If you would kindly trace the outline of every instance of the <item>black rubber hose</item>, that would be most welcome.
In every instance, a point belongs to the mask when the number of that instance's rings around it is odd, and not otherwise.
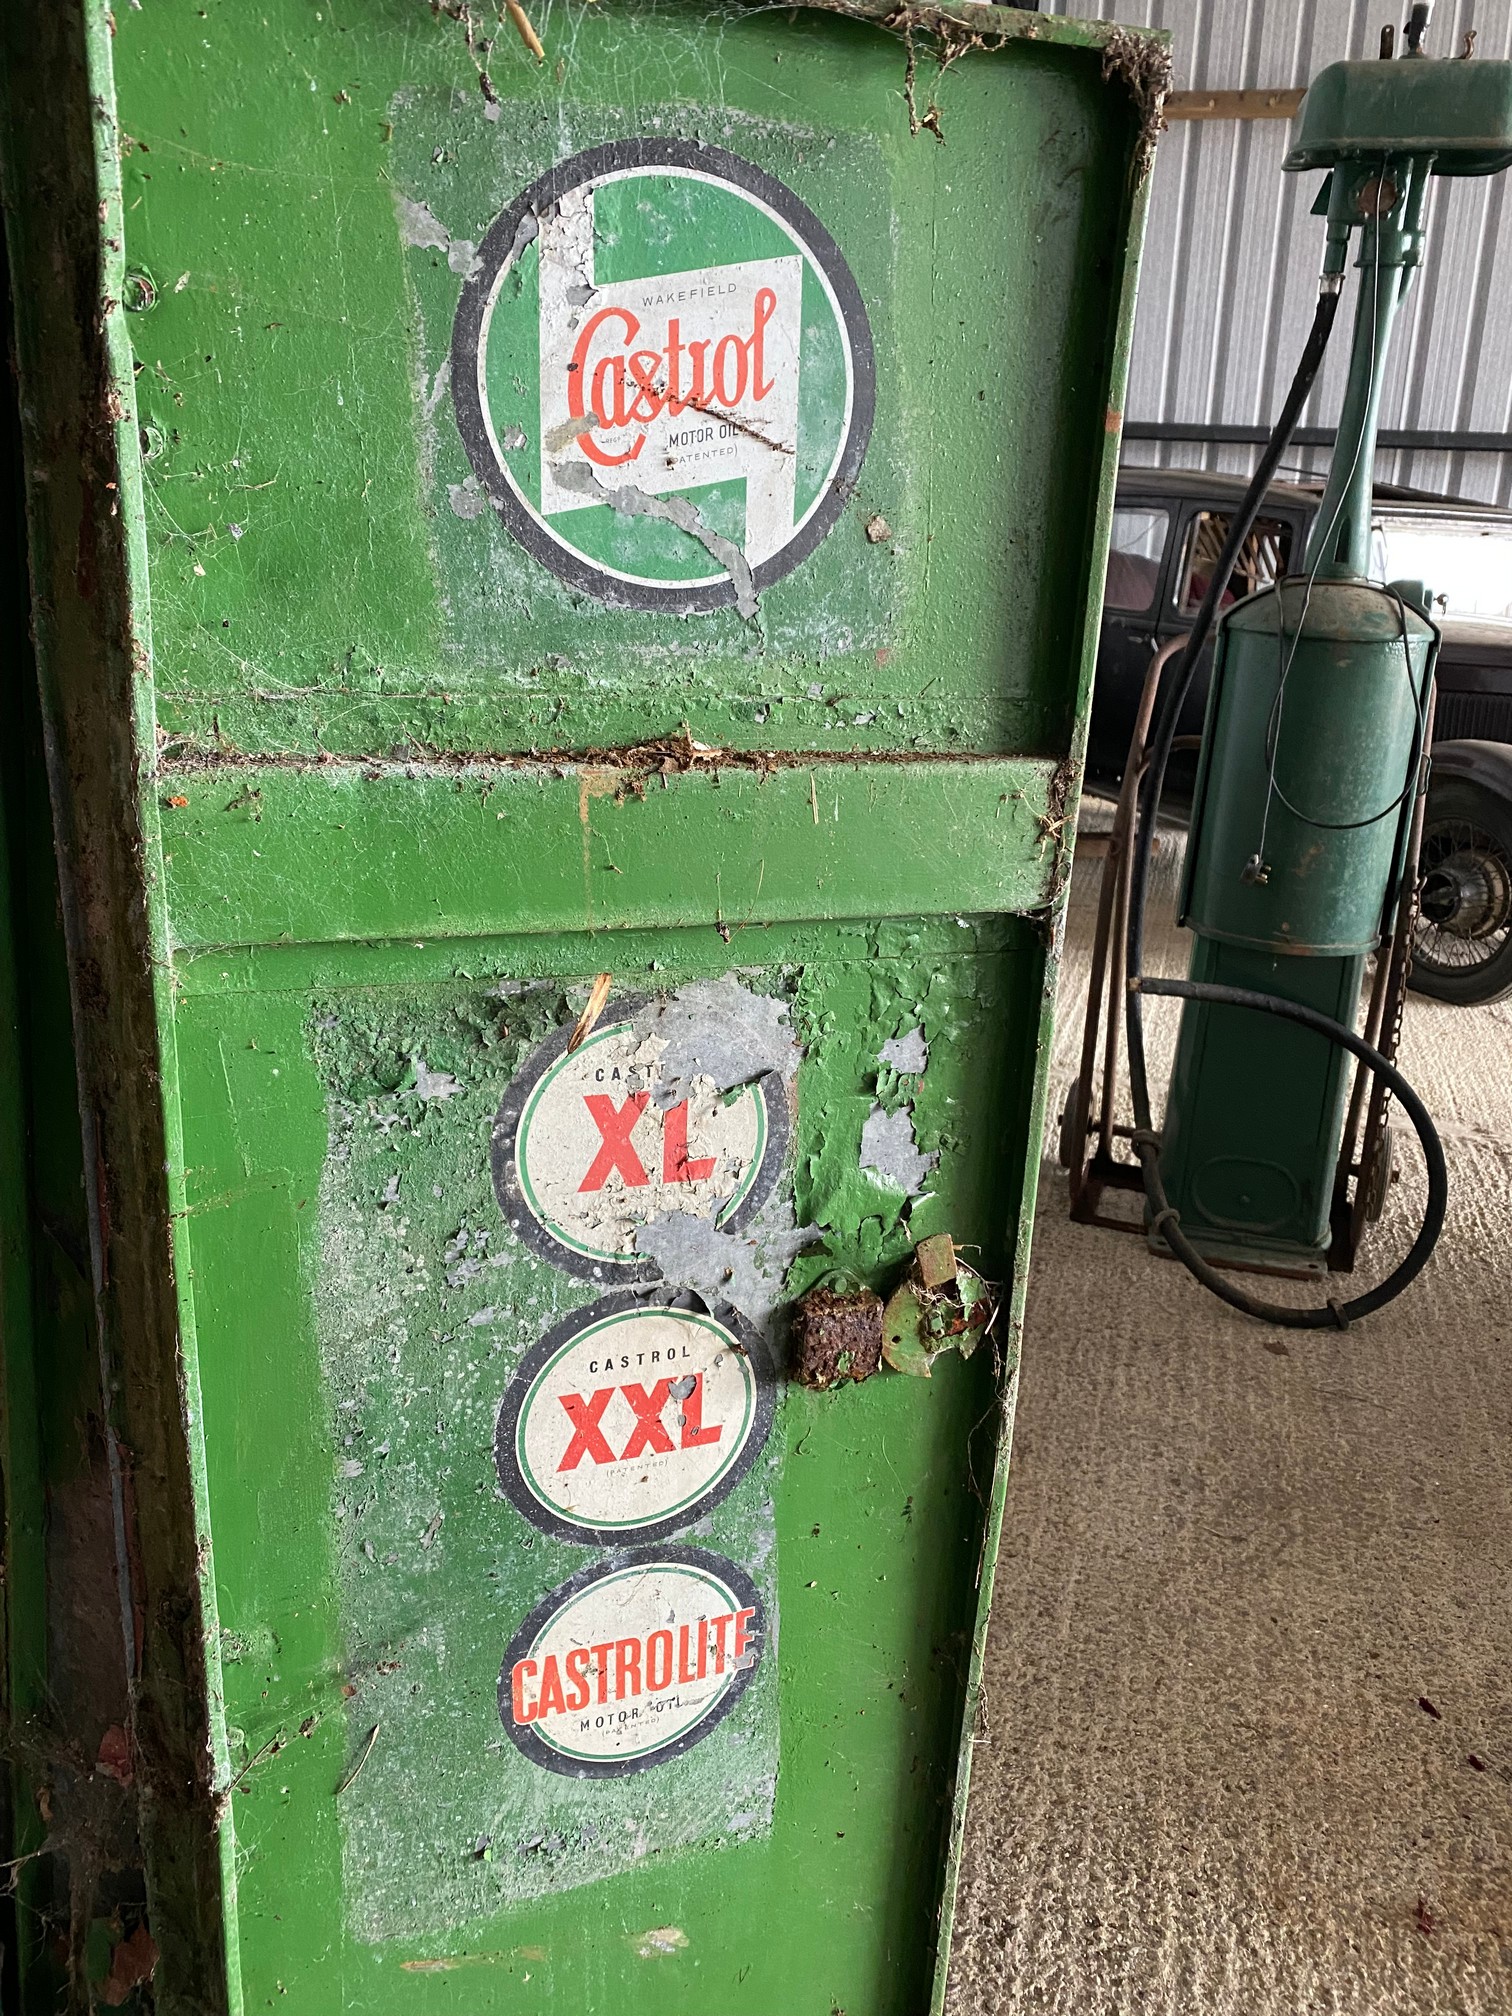
[[[1135,1119],[1133,1136],[1150,1210],[1150,1224],[1198,1281],[1229,1305],[1260,1320],[1292,1328],[1341,1327],[1376,1310],[1400,1294],[1423,1269],[1440,1235],[1447,1206],[1447,1175],[1441,1143],[1421,1100],[1384,1056],[1340,1022],[1276,996],[1207,983],[1155,980],[1143,974],[1143,937],[1149,870],[1160,798],[1179,718],[1223,594],[1315,381],[1338,308],[1340,293],[1336,286],[1320,293],[1311,329],[1281,413],[1234,518],[1183,651],[1168,671],[1155,722],[1149,763],[1138,794],[1131,861],[1126,956],[1126,1018],[1131,1092]],[[1160,1140],[1152,1127],[1141,1001],[1146,992],[1206,1001],[1274,1014],[1311,1028],[1355,1055],[1398,1099],[1422,1142],[1428,1174],[1428,1196],[1421,1228],[1407,1256],[1379,1286],[1345,1302],[1307,1309],[1265,1302],[1237,1287],[1201,1256],[1184,1233],[1166,1195],[1160,1171]]]
[[[1245,1293],[1202,1257],[1180,1229],[1179,1215],[1163,1200],[1158,1204],[1146,1185],[1156,1212],[1151,1223],[1190,1272],[1219,1298],[1243,1312],[1291,1328],[1341,1327],[1390,1303],[1421,1272],[1441,1235],[1447,1203],[1447,1173],[1441,1140],[1419,1096],[1393,1064],[1352,1030],[1315,1010],[1261,992],[1209,983],[1159,979],[1140,975],[1135,986],[1140,993],[1195,999],[1273,1014],[1311,1028],[1350,1051],[1384,1082],[1410,1121],[1422,1145],[1428,1173],[1428,1200],[1418,1234],[1403,1261],[1377,1286],[1341,1305],[1331,1301],[1320,1307],[1299,1309],[1288,1305],[1264,1303]]]

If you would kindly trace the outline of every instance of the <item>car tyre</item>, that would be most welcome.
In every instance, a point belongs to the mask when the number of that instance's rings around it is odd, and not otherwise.
[[[1421,995],[1458,1005],[1482,1005],[1512,995],[1512,801],[1470,777],[1450,776],[1430,783],[1419,858],[1419,906],[1415,926],[1409,986]]]

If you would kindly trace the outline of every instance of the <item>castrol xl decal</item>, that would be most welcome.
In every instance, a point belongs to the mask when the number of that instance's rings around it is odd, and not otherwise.
[[[620,1293],[572,1313],[528,1354],[503,1397],[497,1424],[496,1457],[499,1479],[508,1497],[531,1522],[560,1538],[608,1544],[668,1535],[698,1518],[732,1491],[764,1443],[773,1417],[774,1381],[764,1342],[733,1309],[711,1312],[692,1297],[658,1300]]]
[[[702,1740],[730,1710],[753,1677],[762,1655],[766,1621],[759,1594],[748,1576],[731,1562],[702,1550],[676,1546],[634,1551],[581,1571],[552,1592],[525,1620],[505,1655],[499,1678],[499,1712],[508,1736],[530,1760],[560,1774],[579,1777],[617,1777],[669,1761]]]
[[[524,192],[488,231],[463,291],[452,340],[452,391],[459,427],[475,472],[512,533],[540,561],[574,585],[619,606],[697,611],[732,605],[752,616],[760,589],[798,565],[830,530],[855,485],[871,428],[874,378],[870,335],[862,299],[843,256],[818,219],[785,185],[727,150],[673,140],[633,139],[572,156]]]
[[[568,1271],[619,1283],[656,1279],[660,1271],[638,1246],[637,1235],[657,1220],[688,1213],[729,1232],[744,1225],[770,1190],[782,1164],[788,1130],[783,1079],[754,1055],[745,1082],[730,1087],[704,1069],[669,1070],[669,1038],[659,1033],[655,1010],[631,999],[610,1000],[599,1023],[574,1051],[565,1026],[534,1051],[502,1100],[493,1128],[492,1159],[496,1195],[508,1222],[521,1238]],[[734,1024],[725,1047],[739,1046],[743,1032]],[[718,1013],[709,1016],[712,1037],[721,1036]]]

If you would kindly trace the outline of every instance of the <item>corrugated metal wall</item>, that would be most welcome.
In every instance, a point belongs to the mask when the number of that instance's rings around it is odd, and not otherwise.
[[[1268,426],[1286,390],[1311,317],[1323,240],[1322,222],[1308,214],[1321,177],[1280,173],[1291,124],[1274,120],[1175,122],[1159,141],[1137,319],[1127,421]],[[1398,322],[1382,411],[1382,428],[1508,435],[1512,430],[1512,210],[1503,176],[1432,182],[1427,261]],[[1176,89],[1248,89],[1300,86],[1331,60],[1377,54],[1381,25],[1406,17],[1397,0],[1041,0],[1041,9],[1165,28],[1172,34]],[[1512,454],[1418,449],[1381,452],[1377,480],[1512,505]],[[1458,51],[1473,24],[1477,57],[1512,57],[1512,0],[1439,0],[1427,45],[1435,55]],[[1257,451],[1247,446],[1130,440],[1125,442],[1125,461],[1249,472]],[[1305,425],[1332,426],[1342,401],[1354,280]],[[1326,450],[1294,449],[1295,469],[1321,467]]]

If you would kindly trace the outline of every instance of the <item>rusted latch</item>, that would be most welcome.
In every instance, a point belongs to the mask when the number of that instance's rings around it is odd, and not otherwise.
[[[930,1377],[934,1359],[942,1350],[955,1349],[969,1357],[989,1326],[996,1306],[992,1286],[958,1259],[951,1235],[939,1234],[918,1242],[909,1270],[886,1304],[882,1321],[882,1357],[891,1368],[915,1376]]]
[[[796,1305],[793,1318],[793,1373],[798,1383],[820,1391],[871,1377],[884,1364],[913,1376],[929,1377],[935,1356],[951,1348],[969,1356],[990,1326],[996,1307],[995,1291],[989,1283],[958,1259],[952,1237],[939,1233],[918,1243],[904,1277],[885,1304],[866,1287],[844,1292],[823,1285],[812,1288]]]
[[[793,1372],[798,1383],[818,1391],[869,1378],[880,1368],[883,1345],[883,1305],[879,1297],[866,1287],[845,1293],[817,1285],[796,1304],[793,1319]]]

